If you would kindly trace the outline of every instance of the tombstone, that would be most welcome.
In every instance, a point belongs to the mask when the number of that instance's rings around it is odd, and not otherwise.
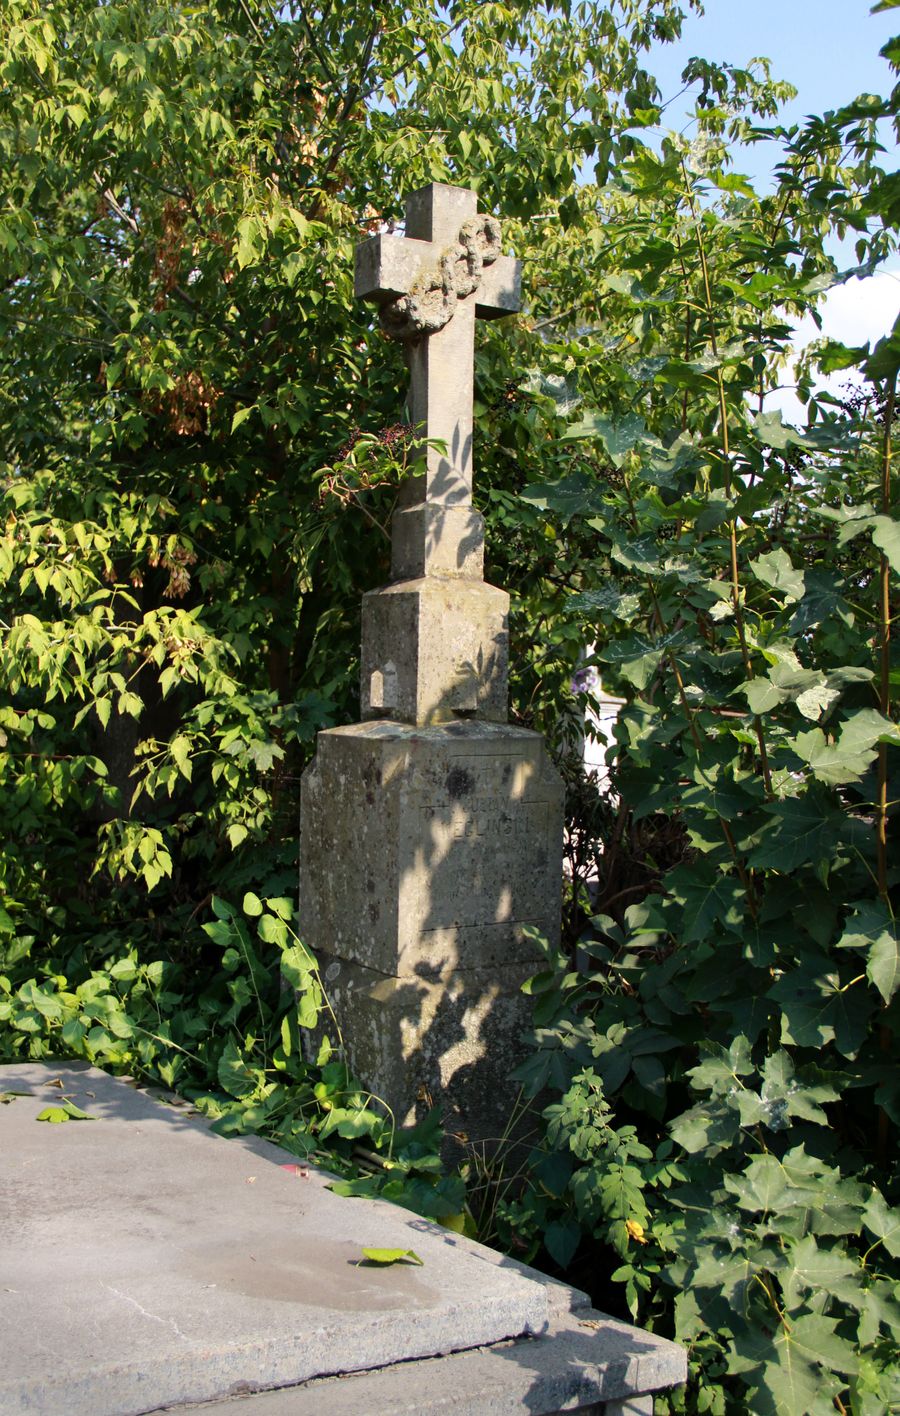
[[[584,714],[581,755],[585,772],[594,774],[598,791],[605,795],[610,791],[609,755],[615,744],[615,731],[621,709],[628,703],[625,698],[609,693],[594,666],[577,670],[572,685],[589,692]],[[592,661],[597,648],[593,644],[586,647],[585,658]]]
[[[379,235],[357,249],[356,296],[377,303],[384,331],[405,344],[410,372],[409,417],[430,444],[401,491],[392,524],[392,583],[363,597],[361,691],[363,722],[322,732],[301,788],[300,915],[302,937],[316,951],[352,1069],[401,1123],[414,1117],[417,1101],[442,1101],[452,1123],[474,1138],[502,1134],[516,1091],[508,1076],[520,1057],[530,1007],[519,986],[541,963],[533,932],[559,942],[563,790],[540,735],[507,723],[508,595],[483,580],[484,526],[472,503],[472,422],[475,318],[498,318],[519,308],[520,264],[500,253],[500,223],[478,213],[475,192],[435,183],[407,199],[405,236]]]

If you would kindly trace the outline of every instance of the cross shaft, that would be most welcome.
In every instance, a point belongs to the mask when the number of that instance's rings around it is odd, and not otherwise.
[[[520,262],[491,252],[478,272],[477,288],[452,301],[452,315],[441,328],[416,332],[405,338],[410,375],[409,416],[420,437],[444,444],[443,452],[430,445],[423,453],[420,471],[403,486],[394,526],[394,574],[481,574],[477,528],[471,509],[475,318],[497,318],[520,308]],[[446,272],[448,253],[458,246],[460,235],[477,217],[477,196],[473,191],[435,183],[411,195],[406,202],[406,236],[376,235],[356,249],[355,295],[385,307],[432,286],[432,293],[422,298],[440,303],[439,274],[443,257]]]

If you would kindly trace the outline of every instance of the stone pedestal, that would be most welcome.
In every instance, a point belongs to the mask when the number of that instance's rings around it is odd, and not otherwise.
[[[563,788],[538,734],[504,724],[468,720],[425,726],[378,720],[320,733],[315,762],[304,775],[301,800],[300,917],[302,936],[318,955],[331,1001],[344,1032],[351,1067],[402,1121],[412,1118],[419,1097],[448,1102],[457,1125],[473,1137],[500,1134],[516,1090],[508,1075],[522,1055],[520,1036],[528,1026],[529,1004],[518,988],[539,967],[540,955],[529,935],[533,929],[556,943],[559,931]]]

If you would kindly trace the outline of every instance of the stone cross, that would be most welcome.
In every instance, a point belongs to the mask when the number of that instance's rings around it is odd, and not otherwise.
[[[475,318],[512,312],[519,307],[519,263],[501,255],[499,222],[477,212],[476,193],[436,184],[408,198],[406,236],[383,235],[366,241],[357,252],[356,294],[379,304],[383,330],[405,344],[411,375],[409,415],[421,434],[445,446],[428,450],[405,481],[392,523],[392,580],[362,597],[360,662],[361,722],[319,733],[315,763],[304,774],[301,790],[301,902],[305,938],[319,955],[353,1068],[403,1123],[412,1119],[419,1086],[456,1107],[466,1130],[477,1139],[501,1135],[514,1100],[509,1077],[521,1056],[519,1041],[529,1012],[520,984],[541,962],[528,932],[536,928],[555,947],[559,937],[563,788],[538,734],[508,723],[509,595],[483,579],[483,519],[472,507],[472,445]]]
[[[378,235],[361,244],[356,251],[355,295],[379,304],[385,332],[406,344],[411,381],[408,403],[410,418],[421,437],[441,442],[446,451],[429,446],[423,457],[423,470],[403,486],[393,529],[393,573],[396,578],[436,575],[459,575],[481,578],[483,559],[481,518],[472,511],[472,452],[475,318],[499,318],[520,309],[520,262],[500,254],[500,227],[494,217],[478,216],[476,192],[435,182],[408,197],[406,204],[406,236]]]

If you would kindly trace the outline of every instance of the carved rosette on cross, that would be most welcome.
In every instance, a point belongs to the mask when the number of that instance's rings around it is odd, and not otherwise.
[[[475,293],[482,282],[485,265],[493,264],[500,254],[501,228],[498,219],[485,215],[466,220],[460,229],[457,241],[441,254],[436,268],[424,271],[418,276],[409,292],[382,305],[380,315],[381,326],[390,337],[405,341],[436,332],[444,327],[456,312],[457,301]]]
[[[382,329],[405,344],[410,372],[409,417],[427,443],[418,467],[402,488],[392,526],[392,584],[363,598],[362,697],[364,718],[381,717],[421,724],[474,716],[502,722],[507,718],[507,594],[483,582],[484,520],[472,505],[472,452],[475,318],[497,318],[520,309],[520,262],[500,254],[501,226],[493,216],[479,215],[474,191],[433,183],[407,199],[405,236],[376,235],[357,248],[355,294],[379,304]]]

